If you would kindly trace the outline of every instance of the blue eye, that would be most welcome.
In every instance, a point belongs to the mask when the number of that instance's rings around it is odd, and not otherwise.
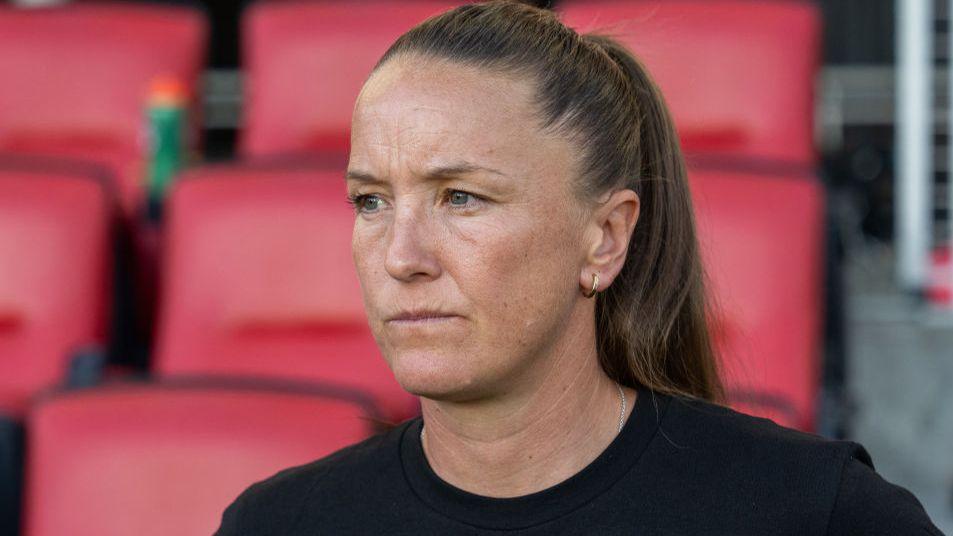
[[[448,198],[451,205],[456,206],[466,206],[470,198],[474,197],[473,195],[467,192],[462,191],[458,190],[450,190]]]
[[[373,211],[379,208],[381,202],[380,198],[374,197],[369,197],[365,199],[366,203],[362,204],[362,209],[369,211]]]
[[[371,194],[363,194],[365,195],[348,196],[348,202],[354,207],[357,212],[361,213],[374,212],[381,207],[382,199],[375,195]]]

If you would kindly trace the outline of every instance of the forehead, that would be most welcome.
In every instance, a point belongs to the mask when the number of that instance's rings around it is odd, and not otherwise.
[[[553,165],[568,165],[568,141],[543,129],[535,100],[536,92],[532,80],[451,62],[411,56],[396,58],[386,63],[369,79],[357,101],[352,128],[352,164],[364,166],[385,160],[392,164],[424,165],[440,160],[463,159],[490,166],[505,167],[516,174],[526,172],[543,162]]]

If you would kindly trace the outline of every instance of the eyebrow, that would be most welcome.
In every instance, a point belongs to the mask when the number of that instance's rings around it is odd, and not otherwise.
[[[441,180],[447,178],[479,172],[483,172],[504,177],[509,177],[502,172],[495,169],[467,162],[459,162],[451,164],[436,167],[427,171],[423,178],[428,181]],[[384,181],[370,173],[357,170],[348,170],[345,176],[346,180],[354,180],[359,182],[372,183],[383,183]]]

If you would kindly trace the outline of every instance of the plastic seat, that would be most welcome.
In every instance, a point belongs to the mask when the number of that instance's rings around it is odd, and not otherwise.
[[[813,167],[816,158],[813,142],[813,90],[819,63],[821,19],[816,6],[806,1],[753,2],[746,0],[635,0],[627,1],[595,0],[567,0],[559,5],[564,21],[581,32],[593,31],[615,36],[628,46],[646,66],[659,85],[673,113],[684,147],[689,154],[713,154],[728,157],[751,157]]]
[[[823,265],[824,243],[824,198],[822,185],[811,176],[766,175],[762,173],[692,169],[691,181],[703,258],[711,283],[709,290],[714,300],[714,334],[722,354],[731,401],[740,409],[774,419],[781,424],[807,430],[814,428],[820,373],[820,353],[822,344]]]
[[[163,289],[155,370],[162,375],[265,377],[330,382],[368,392],[390,419],[397,420],[414,415],[418,409],[417,400],[401,389],[383,360],[368,326],[351,253],[351,233],[355,213],[347,202],[343,167],[326,169],[297,164],[293,166],[218,166],[190,171],[174,188],[169,207]]]
[[[150,535],[207,536],[215,531],[225,507],[246,487],[282,469],[312,461],[367,437],[373,430],[365,407],[355,398],[320,396],[321,392],[286,392],[240,386],[157,385],[119,386],[61,394],[41,402],[29,415],[24,535],[28,536],[105,536]]]
[[[105,345],[109,315],[112,261],[111,237],[112,207],[106,188],[94,175],[80,173],[74,168],[29,165],[20,160],[15,163],[0,158],[0,412],[12,417],[19,417],[33,393],[64,380],[72,353],[89,345]]]
[[[244,18],[244,65],[246,73],[245,129],[241,141],[241,154],[256,157],[322,151],[342,151],[348,146],[351,113],[360,88],[381,56],[401,34],[426,18],[463,2],[424,0],[393,1],[387,0],[352,0],[335,2],[312,2],[304,1],[260,2],[250,7]]]
[[[116,177],[120,201],[126,215],[135,215],[145,194],[145,156],[148,144],[148,127],[146,121],[146,102],[150,86],[157,77],[175,77],[194,95],[203,65],[206,25],[200,11],[179,7],[115,3],[81,3],[45,8],[0,7],[0,79],[8,82],[0,85],[0,150],[24,154],[81,157],[109,167]],[[192,141],[198,141],[195,127]]]

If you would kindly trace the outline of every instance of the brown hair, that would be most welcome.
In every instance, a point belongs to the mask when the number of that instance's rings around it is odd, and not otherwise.
[[[582,170],[578,186],[580,197],[591,200],[610,190],[629,187],[640,196],[640,216],[622,270],[611,286],[596,298],[597,345],[600,362],[607,375],[626,386],[642,386],[665,393],[722,401],[723,392],[708,326],[703,267],[700,260],[686,168],[672,120],[660,92],[644,68],[621,44],[606,36],[580,35],[560,22],[552,12],[511,1],[495,1],[465,5],[426,20],[399,38],[379,61],[378,67],[397,55],[411,54],[448,60],[499,72],[531,77],[537,84],[543,127],[568,135],[582,150]]]

